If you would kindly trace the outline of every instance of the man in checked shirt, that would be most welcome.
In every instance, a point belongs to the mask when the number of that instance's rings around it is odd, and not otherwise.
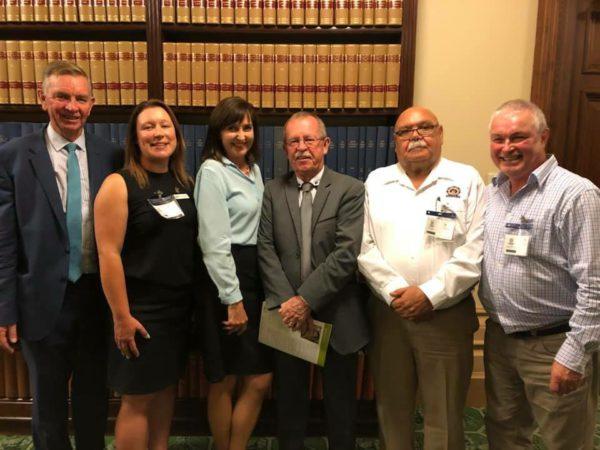
[[[549,132],[543,112],[534,104],[520,99],[502,104],[492,116],[490,124],[491,157],[500,171],[487,190],[487,206],[484,229],[484,255],[480,297],[489,314],[485,339],[485,359],[487,406],[486,426],[490,449],[523,449],[531,447],[531,435],[537,423],[547,448],[555,450],[592,449],[598,392],[598,344],[600,333],[600,191],[593,183],[558,166],[556,158],[546,153]]]

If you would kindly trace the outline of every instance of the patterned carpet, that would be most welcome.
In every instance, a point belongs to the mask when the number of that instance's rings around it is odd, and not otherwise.
[[[465,440],[467,450],[487,450],[488,447],[485,434],[485,429],[483,420],[484,410],[469,407],[465,412],[464,422],[465,430]],[[169,450],[212,450],[210,437],[199,437],[195,436],[185,437],[171,437]],[[34,450],[33,445],[29,436],[0,436],[0,450]],[[279,450],[276,439],[268,437],[258,437],[252,439],[248,447],[249,450]],[[378,440],[373,438],[358,438],[356,450],[379,450]],[[306,440],[305,445],[306,450],[327,450],[326,438],[311,438]],[[423,446],[423,417],[417,413],[416,418],[416,441],[415,450],[421,450]],[[595,448],[600,448],[600,412],[597,421],[595,444]],[[535,434],[533,450],[546,450],[538,435]],[[106,437],[107,450],[114,450],[113,437]]]

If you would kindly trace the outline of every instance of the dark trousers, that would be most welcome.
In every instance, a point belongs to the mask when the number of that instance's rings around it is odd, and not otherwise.
[[[68,283],[64,300],[58,320],[51,333],[39,341],[21,340],[22,350],[28,366],[33,399],[32,426],[33,439],[36,450],[71,450],[68,435],[68,384],[71,376],[71,399],[76,448],[84,450],[104,450],[104,436],[106,427],[108,391],[106,387],[106,324],[108,309],[101,291],[99,279],[97,275],[84,275],[75,283]]]
[[[342,355],[336,352],[330,346],[328,350],[325,365],[322,369],[324,403],[327,422],[327,432],[330,450],[353,450],[355,446],[356,388],[356,368],[357,354]],[[309,411],[309,363],[276,350],[276,398],[278,422],[279,450],[303,450]]]

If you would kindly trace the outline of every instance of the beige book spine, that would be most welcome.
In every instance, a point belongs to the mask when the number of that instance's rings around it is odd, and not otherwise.
[[[176,66],[177,88],[177,104],[180,106],[192,106],[191,91],[191,44],[189,43],[178,42],[176,45],[176,53],[177,61]]]
[[[403,0],[388,0],[388,25],[394,25],[394,26],[402,24],[403,4]]]
[[[206,23],[213,24],[220,24],[220,0],[206,0]]]
[[[47,51],[48,63],[61,60],[61,50],[60,41],[47,41]]]
[[[146,0],[131,0],[131,22],[145,22],[146,18]]]
[[[359,47],[359,67],[358,90],[358,108],[371,108],[371,93],[372,71],[373,44],[361,44]]]
[[[288,108],[289,82],[289,44],[275,44],[275,108]]]
[[[0,22],[4,22],[7,21],[6,16],[6,0],[0,0]],[[2,82],[0,79],[0,83]],[[2,103],[1,100],[0,103]]]
[[[291,6],[290,19],[291,25],[299,26],[304,24],[305,19],[304,18],[305,4],[305,0],[291,0]]]
[[[218,103],[219,99],[219,44],[215,43],[205,43],[206,61],[205,67],[206,91],[206,106],[214,106]]]
[[[41,91],[42,87],[43,77],[44,70],[48,63],[47,49],[47,45],[46,41],[41,41],[33,41],[33,47],[34,67],[36,83],[36,89]],[[89,73],[89,71],[85,73]]]
[[[6,20],[9,22],[20,22],[20,15],[19,0],[7,0],[5,9],[6,13]]]
[[[99,105],[104,105],[107,103],[106,88],[106,83],[103,42],[99,41],[89,41],[90,59],[90,77],[92,84],[93,92],[95,99],[95,103]],[[48,49],[51,47],[48,44]]]
[[[49,18],[51,22],[64,22],[63,11],[63,7],[62,0],[49,0]]]
[[[275,104],[274,102],[275,74],[275,65],[274,44],[262,44],[261,47],[262,56],[261,75],[261,108],[274,108]]]
[[[363,25],[370,26],[374,24],[374,18],[375,0],[363,0]]]
[[[78,0],[77,5],[79,16],[79,21],[84,22],[93,22],[94,20],[93,5],[92,0]]]
[[[148,99],[148,78],[147,55],[147,43],[142,41],[133,42],[134,74],[135,90],[135,103],[137,104]]]
[[[75,52],[76,64],[82,69],[90,76],[90,58],[89,41],[75,41]]]
[[[175,23],[175,7],[174,0],[162,0],[161,7],[161,14],[163,23]]]
[[[234,16],[235,24],[245,25],[249,23],[249,19],[248,12],[249,4],[248,0],[234,0],[234,5],[235,11]]]
[[[63,0],[63,6],[64,22],[79,22],[76,0]]]
[[[319,0],[319,25],[330,26],[334,24],[334,0]]]
[[[104,42],[105,64],[105,71],[107,94],[107,105],[119,105],[120,103],[119,63],[118,58],[118,43],[116,42],[106,41],[108,42]]]
[[[33,0],[20,0],[20,21],[25,22],[34,22],[34,13]]]
[[[191,66],[192,100],[193,106],[205,106],[206,83],[205,82],[205,64],[206,60],[205,51],[205,43],[192,43],[191,46],[192,59]]]
[[[23,104],[36,104],[36,88],[33,49],[33,42],[28,40],[19,41],[19,43],[21,70],[23,94]]]
[[[387,44],[375,44],[373,47],[372,72],[372,79],[371,84],[372,88],[371,105],[372,108],[383,108],[385,104],[386,69],[386,60]]]
[[[76,63],[75,45],[75,41],[60,41],[60,59],[64,61],[68,61],[72,63]]]
[[[290,109],[302,109],[302,104],[303,72],[303,62],[304,58],[303,51],[303,46],[299,44],[291,44],[289,47],[289,94],[288,101]]]
[[[388,0],[375,0],[374,11],[374,24],[377,26],[383,26],[388,24]]]
[[[276,16],[277,0],[263,0],[263,25],[276,25]]]
[[[163,81],[164,101],[169,105],[177,105],[177,91],[176,68],[176,43],[165,42],[163,45]]]
[[[247,49],[248,54],[247,77],[247,83],[248,89],[247,100],[256,107],[261,107],[261,44],[248,44]]]
[[[106,0],[92,0],[94,1],[93,5],[94,13],[94,21],[99,22],[103,22],[107,21]]]
[[[305,44],[303,47],[304,58],[303,71],[303,109],[314,109],[316,106],[316,72],[317,54],[316,45],[312,44]]]
[[[290,20],[291,0],[277,0],[277,25],[290,25]]]
[[[234,24],[234,0],[220,0],[221,5],[220,10],[220,24]]]
[[[206,4],[205,0],[191,0],[191,22],[194,23],[202,24],[206,23]]]
[[[401,44],[388,44],[387,48],[386,61],[385,97],[385,108],[397,108],[399,99],[400,68]]]
[[[329,81],[330,93],[329,108],[340,109],[344,106],[343,105],[344,68],[344,44],[331,44],[331,51],[329,69]]]
[[[318,44],[317,49],[316,76],[316,109],[326,109],[329,107],[330,87],[329,69],[331,50],[329,44]]]
[[[219,46],[220,61],[219,62],[219,99],[222,100],[232,96],[233,92],[233,45],[228,43],[227,44],[221,43]]]
[[[249,24],[254,25],[258,25],[262,24],[262,18],[263,0],[249,0],[249,13],[248,11],[249,19]]]
[[[239,43],[234,45],[233,64],[233,95],[246,99],[248,94],[247,78],[248,52],[248,45],[246,44]]]
[[[119,18],[120,22],[131,22],[131,18],[132,10],[131,1],[129,0],[119,0]]]
[[[176,5],[176,15],[177,23],[190,23],[190,5],[189,0],[177,0]]]
[[[350,10],[349,15],[349,19],[350,25],[362,25],[363,21],[363,0],[349,0],[349,6]]]
[[[358,105],[358,94],[359,50],[359,44],[344,44],[344,86],[343,90],[344,108],[349,109],[355,109]]]
[[[7,60],[7,56],[6,41],[0,40],[0,104],[6,104],[10,103],[9,90],[8,65]]]
[[[49,18],[48,1],[46,0],[34,0],[34,20],[37,22],[48,22]]]
[[[315,26],[319,24],[319,0],[305,0],[305,25],[310,26]]]
[[[11,104],[23,104],[22,76],[20,58],[21,60],[19,45],[19,41],[9,40],[11,41],[6,41],[6,45],[8,69],[9,97]]]
[[[118,63],[119,73],[120,93],[121,105],[131,105],[135,103],[134,65],[133,56],[133,44],[129,41],[118,41]]]
[[[349,25],[349,0],[335,0],[335,25],[344,26]]]
[[[107,21],[110,22],[118,22],[119,20],[119,8],[118,4],[119,0],[106,0],[106,7]]]

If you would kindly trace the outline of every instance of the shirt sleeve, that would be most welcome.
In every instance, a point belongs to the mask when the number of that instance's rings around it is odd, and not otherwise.
[[[389,305],[393,299],[390,292],[400,288],[409,286],[406,280],[388,264],[379,250],[369,210],[369,191],[367,182],[367,189],[365,194],[364,215],[363,235],[360,253],[358,257],[358,265],[360,272],[364,275],[372,289],[377,293],[377,295]]]
[[[194,195],[198,214],[198,242],[203,254],[203,259],[212,280],[216,285],[221,302],[227,305],[239,302],[242,298],[234,260],[231,253],[231,241],[232,234],[227,203],[227,188],[223,173],[226,168],[217,166],[210,161],[206,161],[202,166],[197,176]]]
[[[571,370],[583,374],[591,354],[598,349],[598,345],[600,338],[600,238],[600,191],[595,188],[582,192],[573,202],[564,215],[560,232],[568,259],[569,271],[577,285],[575,309],[569,322],[571,329],[554,359]]]
[[[450,259],[444,263],[431,279],[418,286],[430,300],[434,309],[447,308],[457,303],[456,298],[466,291],[472,288],[479,280],[481,273],[481,265],[483,249],[484,194],[485,186],[479,174],[474,174],[468,196],[468,202],[465,223],[466,230],[464,243],[455,249]]]

